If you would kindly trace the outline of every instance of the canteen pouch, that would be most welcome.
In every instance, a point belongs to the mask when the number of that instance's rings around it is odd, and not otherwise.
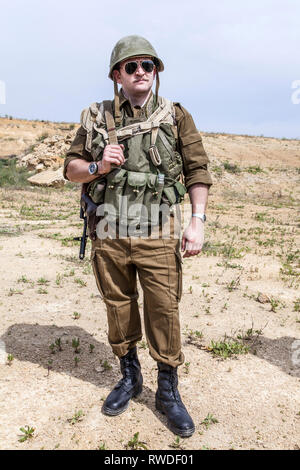
[[[141,215],[141,225],[154,225],[158,224],[159,220],[159,212],[162,196],[164,185],[159,182],[158,175],[150,173],[149,172],[148,177],[147,184],[144,196],[144,209]]]
[[[144,196],[146,188],[148,176],[148,173],[128,171],[127,179],[125,188],[124,195],[122,202],[122,207],[120,221],[121,225],[138,225],[140,224],[142,209],[143,211]]]
[[[127,170],[121,168],[111,171],[106,177],[107,183],[105,192],[104,203],[104,214],[107,220],[114,222],[119,219],[121,211],[123,190],[126,182],[127,174]]]
[[[102,204],[104,202],[104,198],[106,186],[106,178],[102,177],[93,181],[88,185],[87,192],[94,203],[98,205]]]
[[[175,202],[181,202],[184,198],[185,193],[186,195],[187,190],[185,186],[179,181],[177,181],[174,186],[176,195],[177,197],[177,201]]]

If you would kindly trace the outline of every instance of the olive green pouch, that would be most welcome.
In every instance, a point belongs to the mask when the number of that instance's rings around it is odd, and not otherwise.
[[[107,183],[105,193],[104,203],[105,205],[104,209],[104,213],[107,219],[111,221],[116,221],[120,217],[122,202],[122,198],[123,192],[127,177],[127,170],[121,168],[114,170],[107,175],[106,174]]]
[[[100,177],[93,181],[88,185],[87,191],[90,197],[94,203],[99,205],[104,202],[104,198],[106,185],[106,178],[104,177]]]
[[[167,200],[170,205],[170,206],[176,203],[177,201],[177,197],[175,189],[172,185],[171,187],[166,187],[163,189],[163,193],[165,197],[166,195]]]
[[[150,224],[154,225],[159,222],[159,209],[161,202],[164,185],[159,183],[158,179],[158,175],[150,173],[149,172],[147,184],[144,196],[144,209],[142,212],[141,224],[146,225]]]
[[[178,198],[177,202],[181,202],[184,198],[184,194],[185,195],[187,191],[186,187],[180,182],[178,180],[175,184],[175,191],[177,191],[177,194]]]
[[[141,215],[144,199],[144,195],[147,184],[148,175],[147,173],[139,172],[128,171],[128,174],[124,193],[124,197],[122,203],[121,220],[121,224],[128,224],[132,225],[140,223]]]

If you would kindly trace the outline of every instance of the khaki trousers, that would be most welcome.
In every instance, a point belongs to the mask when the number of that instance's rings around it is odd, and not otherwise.
[[[129,237],[113,239],[98,239],[92,243],[92,265],[98,288],[107,307],[108,329],[108,339],[114,353],[120,358],[124,355],[142,339],[141,321],[138,304],[137,274],[143,291],[144,297],[144,325],[150,354],[155,361],[163,362],[175,367],[181,365],[184,361],[184,356],[181,350],[179,311],[178,306],[182,292],[182,263],[180,249],[180,240],[175,238],[138,238]]]

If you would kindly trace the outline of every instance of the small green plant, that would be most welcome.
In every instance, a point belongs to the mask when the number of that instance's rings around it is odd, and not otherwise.
[[[29,283],[34,284],[33,281],[29,280],[26,275],[22,275],[18,280],[17,282],[20,283]]]
[[[37,294],[48,294],[48,290],[46,288],[40,287],[37,292],[39,293]]]
[[[55,282],[57,286],[61,286],[62,280],[62,275],[58,273],[56,277],[56,278]]]
[[[107,448],[105,442],[101,443],[98,447],[97,450],[107,450]]]
[[[246,354],[249,352],[249,348],[240,342],[232,340],[227,340],[226,342],[226,337],[224,341],[218,341],[216,342],[212,340],[210,345],[206,348],[208,351],[212,352],[214,356],[217,356],[223,358],[221,359],[226,359],[234,355],[242,354]]]
[[[8,354],[7,357],[7,364],[10,366],[12,363],[14,359],[14,356],[12,354]]]
[[[94,353],[93,352],[95,348],[96,347],[92,344],[89,345],[90,351],[90,353]]]
[[[266,215],[268,215],[264,212],[260,213],[259,212],[255,214],[254,219],[258,221],[265,221],[266,219]]]
[[[80,343],[80,339],[78,338],[73,338],[72,341],[72,346],[74,349],[74,353],[76,354],[80,353],[80,348],[79,350]]]
[[[80,313],[75,311],[74,313],[73,311],[73,319],[76,320],[80,318],[81,314]]]
[[[187,333],[188,333],[188,337],[193,340],[198,339],[202,339],[203,337],[203,332],[198,330],[194,330],[194,331],[190,329],[189,329]]]
[[[105,360],[101,363],[102,366],[105,370],[109,370],[113,368],[112,367],[107,360]]]
[[[139,440],[139,432],[138,432],[134,434],[133,438],[129,440],[126,446],[126,449],[137,450],[142,449],[146,450],[148,449],[145,442]]]
[[[185,362],[184,366],[184,370],[185,374],[189,374],[190,370],[189,371],[190,363],[191,362]]]
[[[66,420],[68,421],[71,425],[74,425],[81,421],[82,421],[84,414],[82,410],[78,410],[80,411],[75,411],[74,416]]]
[[[80,361],[80,358],[77,356],[75,356],[74,359],[75,367],[77,367]]]
[[[246,171],[249,173],[255,174],[263,172],[266,172],[259,166],[261,165],[253,165],[255,166],[250,166],[246,168]]]
[[[51,282],[50,281],[43,277],[42,277],[38,279],[37,282],[38,285],[47,285]]]
[[[49,376],[50,371],[52,368],[53,360],[48,360],[47,366],[47,370],[48,370],[47,376]]]
[[[270,298],[271,308],[271,310],[270,311],[275,313],[277,308],[278,308],[279,304],[279,301],[278,300],[274,298]]]
[[[55,345],[56,345],[59,351],[62,351],[62,347],[61,338],[57,338],[55,341]]]
[[[138,343],[138,344],[141,349],[147,349],[148,347],[147,342],[143,340]]]
[[[244,334],[238,334],[236,339],[245,340],[247,341],[252,339],[255,334],[257,335],[257,336],[262,334],[262,330],[253,330],[253,328],[249,328]]]
[[[23,442],[33,437],[34,437],[35,428],[31,427],[27,425],[25,427],[21,427],[20,430],[20,431],[24,434],[20,436],[19,441],[19,442]]]
[[[223,164],[224,169],[229,172],[232,173],[240,173],[241,171],[240,167],[236,164],[233,164],[228,161],[225,161]]]
[[[295,312],[299,312],[300,310],[300,298],[298,298],[298,300],[297,298],[295,302],[294,300],[294,310]]]
[[[201,424],[205,426],[206,430],[207,429],[211,426],[210,425],[218,423],[218,421],[213,415],[209,413],[206,417],[201,423]]]
[[[55,352],[55,344],[53,343],[49,346],[51,353],[51,354],[55,354],[56,350]]]
[[[183,449],[183,446],[181,440],[179,436],[177,436],[174,440],[172,444],[171,443],[169,447],[176,449]]]
[[[87,285],[87,283],[81,279],[79,278],[75,278],[74,281],[76,283],[81,287],[86,287]]]
[[[239,284],[240,286],[240,281],[241,275],[238,275],[236,279],[232,279],[228,284],[227,282],[227,288],[229,292],[233,292],[231,291],[238,289]]]

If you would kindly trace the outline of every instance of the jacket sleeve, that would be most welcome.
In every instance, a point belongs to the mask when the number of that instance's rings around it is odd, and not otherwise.
[[[93,161],[92,157],[90,153],[86,151],[85,147],[87,132],[82,126],[80,126],[72,143],[69,150],[67,151],[66,156],[64,161],[64,165],[63,174],[65,179],[68,179],[66,173],[68,164],[73,160],[78,158],[83,159],[87,161]]]
[[[183,160],[183,171],[186,189],[196,183],[202,183],[207,185],[210,187],[212,184],[212,179],[208,169],[209,160],[203,146],[201,136],[197,129],[190,113],[183,107],[179,103],[175,103],[175,116],[177,124],[179,153],[181,153]]]

